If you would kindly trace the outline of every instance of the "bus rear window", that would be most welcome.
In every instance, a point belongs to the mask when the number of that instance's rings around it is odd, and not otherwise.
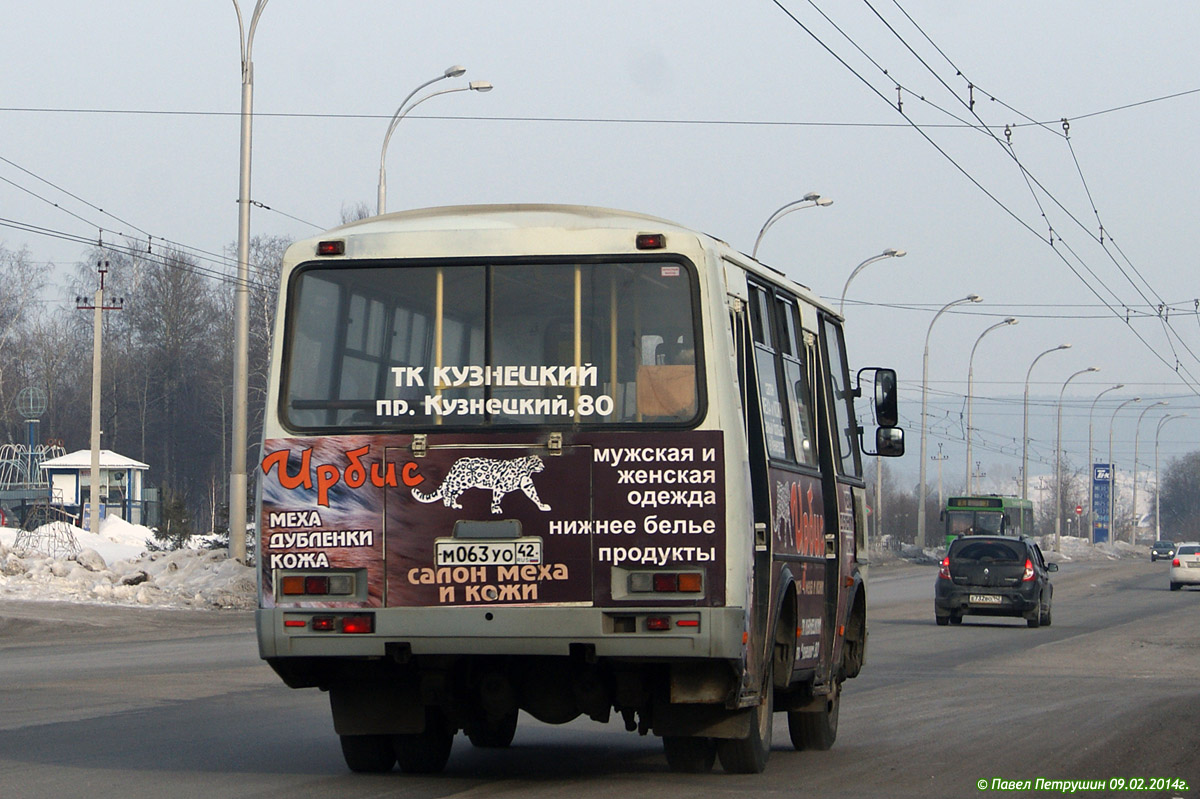
[[[290,288],[285,339],[285,390],[281,396],[281,416],[290,429],[311,431],[327,429],[400,430],[446,427],[552,425],[689,425],[699,414],[702,366],[697,347],[696,290],[691,266],[677,261],[407,265],[403,263],[315,265],[298,270]]]

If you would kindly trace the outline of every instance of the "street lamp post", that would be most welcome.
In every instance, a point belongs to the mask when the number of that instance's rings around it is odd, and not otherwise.
[[[1159,475],[1159,436],[1162,428],[1168,421],[1186,417],[1188,414],[1178,414],[1176,415],[1166,416],[1159,421],[1156,431],[1155,438],[1155,535],[1156,541],[1161,540],[1160,509],[1160,505],[1161,485]]]
[[[811,191],[799,200],[788,203],[778,209],[769,217],[760,230],[756,239],[751,256],[756,258],[757,250],[765,233],[772,225],[785,215],[801,209],[815,206],[826,207],[832,204],[833,200]]]
[[[925,506],[926,492],[927,428],[928,367],[929,363],[929,342],[933,327],[940,316],[951,308],[963,304],[981,302],[981,296],[974,294],[970,294],[963,298],[951,302],[942,307],[933,317],[926,334],[923,353],[922,395],[921,418],[919,495],[917,513],[917,547],[924,548],[926,540],[925,532],[926,520]]]
[[[1109,542],[1114,543],[1115,526],[1116,490],[1117,485],[1115,464],[1113,462],[1113,434],[1116,416],[1122,408],[1129,404],[1142,401],[1140,397],[1135,397],[1124,402],[1115,409],[1110,420],[1110,432],[1109,437],[1108,460],[1110,475],[1109,508]]]
[[[436,96],[463,91],[471,91],[488,92],[494,87],[486,81],[473,81],[467,86],[433,92],[409,104],[410,100],[422,89],[438,81],[449,78],[459,77],[465,73],[465,68],[461,66],[453,66],[446,69],[443,74],[421,84],[406,97],[390,120],[381,149],[377,195],[377,214],[382,215],[386,209],[386,173],[385,162],[387,149],[391,138],[400,120],[421,103]]]
[[[972,452],[972,415],[973,393],[973,359],[980,342],[988,333],[1002,327],[1018,324],[1017,318],[1010,317],[989,327],[982,332],[973,346],[969,360],[967,395],[966,461],[966,491],[967,495],[973,495]]]
[[[1076,377],[1087,373],[1099,371],[1099,367],[1092,366],[1076,372],[1066,379],[1060,392],[1057,411],[1057,431],[1055,463],[1056,467],[1054,492],[1057,506],[1055,518],[1055,552],[1061,551],[1061,533],[1063,500],[1062,493],[1062,410],[1063,398],[1067,385]]]
[[[898,258],[906,256],[906,251],[893,248],[887,248],[880,254],[867,259],[858,264],[851,273],[844,285],[841,296],[839,306],[839,313],[844,316],[844,301],[849,284],[861,270],[868,265],[877,261],[894,257]]]
[[[1135,544],[1139,518],[1137,509],[1138,477],[1138,446],[1140,434],[1140,425],[1145,415],[1153,408],[1159,406],[1165,406],[1170,403],[1165,400],[1160,400],[1145,408],[1139,416],[1135,429],[1133,475],[1133,492],[1132,496],[1133,506],[1133,521],[1130,544]]]
[[[1034,358],[1027,372],[1024,388],[1023,415],[1024,419],[1023,430],[1021,489],[1021,499],[1028,499],[1028,454],[1029,432],[1029,415],[1028,411],[1029,393],[1029,382],[1032,370],[1038,361],[1046,355],[1056,351],[1070,348],[1071,344],[1067,343],[1044,351]]]
[[[1105,393],[1123,388],[1125,384],[1117,384],[1100,392],[1093,401],[1089,415],[1088,473],[1089,503],[1087,513],[1089,521],[1089,541],[1094,545],[1094,485],[1093,442],[1093,420],[1096,404]]]
[[[854,277],[867,265],[886,258],[906,256],[906,251],[893,248],[886,248],[881,254],[868,258],[856,266],[846,281],[843,288],[838,312],[844,316],[844,301],[847,289]],[[876,540],[881,540],[882,534],[882,459],[881,455],[876,455],[875,515]],[[868,534],[868,552],[870,553],[869,538]]]
[[[229,508],[230,555],[238,562],[246,562],[247,448],[249,316],[249,235],[251,192],[251,130],[253,95],[252,44],[257,25],[268,0],[257,0],[247,31],[237,0],[233,0],[238,21],[241,59],[240,159],[238,209],[238,277],[235,289],[235,325],[231,462]]]

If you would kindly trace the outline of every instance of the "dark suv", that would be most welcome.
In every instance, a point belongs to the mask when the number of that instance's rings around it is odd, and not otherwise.
[[[1175,553],[1175,546],[1173,542],[1168,540],[1156,540],[1152,546],[1150,552],[1150,557],[1152,562],[1160,558],[1171,559]]]
[[[935,618],[938,625],[959,624],[965,614],[996,616],[1024,617],[1029,627],[1051,624],[1052,585],[1048,573],[1059,571],[1057,564],[1046,564],[1038,545],[1026,537],[972,535],[959,537],[952,542],[941,564],[935,588]]]

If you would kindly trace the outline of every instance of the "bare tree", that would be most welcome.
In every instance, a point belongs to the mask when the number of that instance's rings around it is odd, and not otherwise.
[[[26,383],[23,365],[37,348],[37,340],[34,332],[37,320],[42,316],[38,295],[45,288],[48,265],[34,263],[27,249],[12,251],[0,246],[0,434],[5,434],[8,441],[20,436],[21,419],[15,411],[14,401]]]
[[[367,203],[361,201],[351,206],[342,205],[341,214],[341,224],[346,224],[368,218],[375,215],[370,209]]]
[[[1055,533],[1057,518],[1063,519],[1062,534],[1068,534],[1068,520],[1075,518],[1074,506],[1087,504],[1087,493],[1084,473],[1075,469],[1068,458],[1063,456],[1061,468],[1061,479],[1056,481],[1053,472],[1046,480],[1046,490],[1043,501],[1038,509],[1036,524],[1039,534],[1048,535]]]
[[[1170,463],[1159,487],[1160,524],[1163,536],[1175,540],[1196,540],[1200,524],[1200,452],[1194,452]]]

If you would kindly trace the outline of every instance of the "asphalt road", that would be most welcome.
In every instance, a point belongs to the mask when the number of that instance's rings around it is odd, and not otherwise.
[[[32,797],[412,797],[673,796],[936,797],[1057,795],[1057,790],[991,791],[991,780],[1186,780],[1188,789],[1080,792],[1088,796],[1200,797],[1200,633],[1200,590],[1168,591],[1165,563],[1125,561],[1066,565],[1055,577],[1054,626],[1029,630],[1022,621],[967,619],[961,626],[935,627],[932,606],[932,567],[876,567],[871,576],[867,665],[843,694],[838,742],[830,752],[792,752],[783,715],[777,715],[773,756],[763,775],[679,775],[668,772],[658,739],[625,732],[618,720],[604,726],[583,719],[555,728],[522,716],[514,745],[509,750],[475,750],[460,735],[445,773],[434,777],[350,774],[344,766],[323,693],[289,690],[258,660],[250,614],[0,602],[0,798]]]

